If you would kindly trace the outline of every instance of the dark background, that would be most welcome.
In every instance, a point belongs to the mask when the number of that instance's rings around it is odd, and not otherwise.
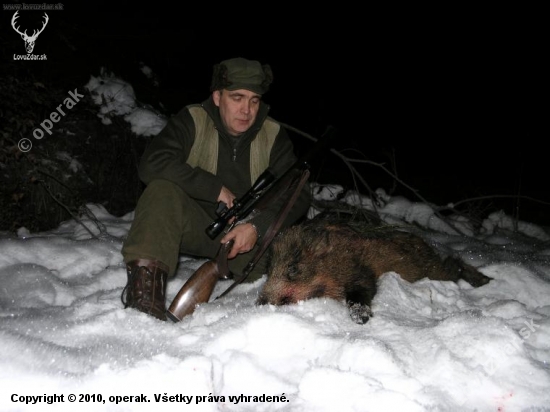
[[[295,10],[274,10],[266,4],[265,10],[226,10],[213,5],[205,10],[152,6],[125,6],[97,2],[80,6],[65,4],[64,11],[47,11],[51,20],[36,42],[34,54],[47,54],[47,62],[17,61],[36,76],[68,90],[80,89],[104,67],[133,85],[139,102],[150,104],[170,116],[189,103],[202,102],[208,95],[212,66],[227,58],[240,56],[270,64],[274,73],[274,84],[264,100],[271,105],[271,117],[318,138],[330,124],[339,130],[334,148],[352,157],[361,157],[395,167],[400,178],[437,206],[471,197],[496,195],[525,196],[549,202],[546,141],[549,136],[543,106],[548,94],[543,92],[542,26],[537,23],[537,10],[500,10],[462,9],[445,10],[399,9],[377,10],[318,8],[298,17]],[[525,198],[505,199],[495,198],[491,205],[526,220],[550,225],[549,206]],[[336,157],[328,156],[316,165],[315,178],[321,182],[352,185],[350,173]],[[1,12],[2,58],[10,60],[13,54],[24,54],[23,42],[10,26],[12,11]],[[362,165],[361,172],[373,189],[393,187],[393,179],[378,167]],[[42,12],[22,10],[18,22],[23,27],[41,27]],[[159,80],[159,87],[152,87],[139,70],[140,61],[152,68]],[[298,135],[291,135],[299,153],[311,145]],[[416,201],[414,193],[398,184],[394,193]]]

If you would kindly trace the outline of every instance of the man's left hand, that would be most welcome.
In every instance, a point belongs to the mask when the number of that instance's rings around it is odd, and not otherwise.
[[[230,252],[227,257],[231,259],[235,258],[238,254],[247,253],[254,247],[258,238],[256,230],[251,223],[246,223],[242,224],[238,224],[221,239],[221,243],[224,244],[234,239],[234,242]]]

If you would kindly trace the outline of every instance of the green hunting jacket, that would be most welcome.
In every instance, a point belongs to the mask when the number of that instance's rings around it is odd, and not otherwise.
[[[216,174],[211,173],[198,167],[193,167],[186,163],[195,140],[196,128],[188,106],[184,108],[169,120],[164,129],[155,136],[145,151],[139,166],[139,177],[146,184],[157,179],[167,180],[176,184],[201,205],[213,219],[217,218],[215,211],[218,205],[217,199],[223,185],[232,191],[238,199],[246,193],[252,185],[251,181],[250,152],[251,144],[264,122],[268,117],[269,106],[265,102],[261,102],[256,121],[250,129],[239,137],[234,137],[225,132],[217,107],[211,96],[201,104],[213,121],[218,133],[218,157]],[[269,154],[269,166],[276,176],[280,176],[296,162],[293,145],[284,127],[280,128]],[[283,228],[295,222],[306,214],[311,203],[311,192],[307,182],[286,219]],[[282,205],[280,200],[275,200],[273,204],[251,219],[258,229],[260,236],[264,235]]]

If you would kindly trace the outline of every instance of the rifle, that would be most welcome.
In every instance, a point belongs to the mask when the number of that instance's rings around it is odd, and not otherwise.
[[[212,239],[219,235],[227,226],[232,218],[233,220],[226,232],[230,231],[237,223],[241,222],[259,212],[274,199],[284,195],[283,206],[265,234],[261,244],[254,256],[245,268],[241,277],[235,280],[233,284],[220,295],[216,299],[225,295],[247,277],[268,247],[280,228],[285,218],[310,174],[311,163],[312,159],[325,149],[335,134],[335,129],[330,125],[326,131],[313,148],[292,165],[284,174],[278,177],[269,168],[264,171],[245,194],[234,202],[231,208],[220,202],[217,212],[218,217],[205,230],[206,234]],[[221,245],[216,257],[212,260],[206,262],[192,275],[182,287],[172,302],[167,312],[167,316],[176,323],[184,317],[193,312],[198,304],[207,302],[218,280],[230,278],[227,262],[227,256],[232,246],[232,241],[227,244]]]

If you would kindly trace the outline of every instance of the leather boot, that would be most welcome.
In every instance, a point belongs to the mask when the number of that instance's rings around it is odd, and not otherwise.
[[[138,259],[127,263],[126,267],[128,279],[127,284],[122,293],[121,299],[125,308],[133,308],[153,316],[162,321],[166,321],[166,311],[165,298],[167,279],[168,267],[161,262],[153,260],[143,259]]]

